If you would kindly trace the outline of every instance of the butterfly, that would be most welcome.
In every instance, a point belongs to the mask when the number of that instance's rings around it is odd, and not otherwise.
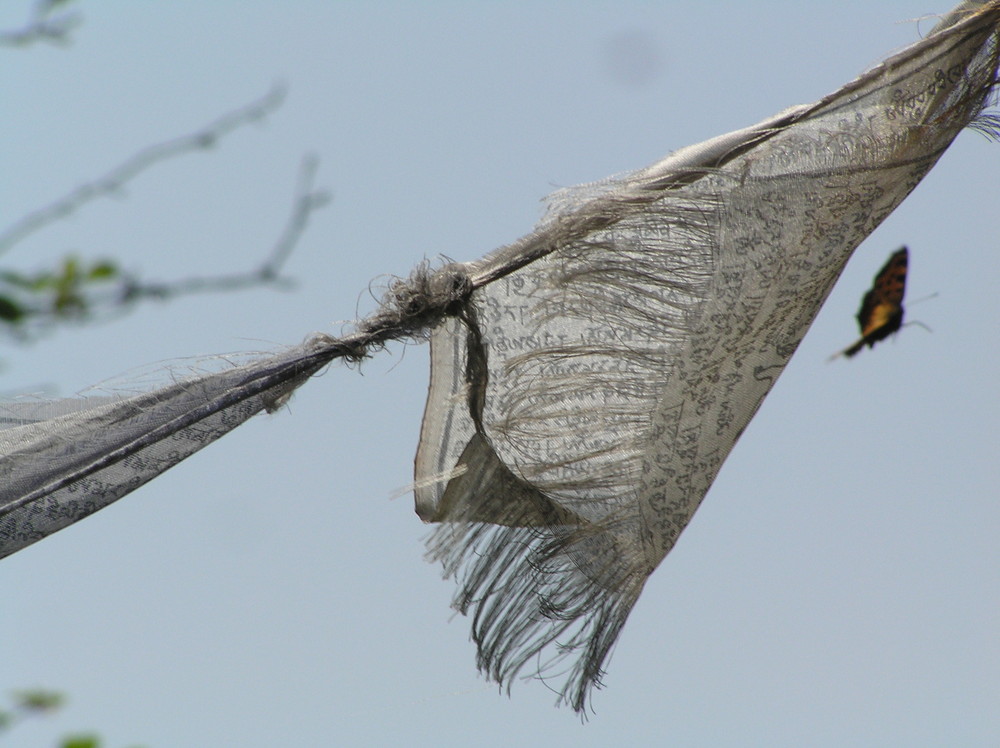
[[[860,339],[834,356],[844,355],[849,358],[855,356],[866,344],[870,349],[877,342],[896,332],[902,327],[904,314],[902,302],[904,296],[908,263],[908,249],[904,245],[892,255],[875,277],[872,288],[865,293],[857,317],[861,332]]]

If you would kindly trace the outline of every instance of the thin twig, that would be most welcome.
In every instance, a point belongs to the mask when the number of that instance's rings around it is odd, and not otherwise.
[[[162,299],[198,293],[239,290],[266,284],[289,285],[291,280],[279,276],[284,264],[301,237],[313,212],[325,206],[331,198],[325,190],[315,188],[314,183],[319,159],[313,154],[304,156],[300,169],[297,189],[292,209],[285,226],[266,259],[256,269],[240,273],[195,277],[164,283],[144,283],[133,280],[129,281],[120,299],[121,303],[128,303],[151,297]]]
[[[71,41],[69,33],[81,24],[81,17],[79,13],[68,12],[54,16],[54,11],[57,6],[66,4],[66,0],[39,0],[33,7],[28,20],[22,29],[0,32],[0,46],[17,47],[25,47],[37,42],[45,42],[59,46],[68,46]]]
[[[305,232],[313,212],[325,206],[330,200],[329,193],[314,186],[318,163],[316,155],[308,154],[302,160],[292,207],[284,227],[265,258],[252,270],[208,276],[198,276],[165,282],[149,282],[118,273],[114,283],[93,283],[79,288],[80,304],[69,310],[57,310],[47,293],[38,293],[37,298],[17,299],[25,319],[22,324],[0,324],[0,330],[22,341],[30,340],[59,322],[107,320],[127,313],[135,303],[148,299],[170,300],[180,296],[202,293],[236,291],[261,286],[288,288],[294,284],[290,278],[281,275],[285,263]]]
[[[324,190],[315,190],[313,186],[319,163],[318,157],[314,154],[307,154],[303,159],[300,169],[298,185],[293,209],[285,228],[274,247],[271,255],[260,268],[259,273],[262,279],[276,278],[280,272],[282,267],[304,231],[313,211],[325,206],[331,199],[329,193]]]
[[[222,138],[238,128],[260,120],[281,105],[285,95],[285,88],[279,85],[274,87],[263,97],[224,115],[196,132],[144,148],[101,177],[79,186],[63,197],[23,217],[0,234],[0,254],[6,251],[29,235],[59,220],[66,218],[84,205],[99,198],[119,193],[126,184],[148,169],[160,162],[190,152],[210,149]]]

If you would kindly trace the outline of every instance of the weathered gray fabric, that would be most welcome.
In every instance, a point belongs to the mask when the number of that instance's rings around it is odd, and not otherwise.
[[[128,396],[102,396],[51,401],[24,400],[0,403],[0,559],[97,511],[150,480],[262,410],[274,410],[293,389],[330,360],[325,337],[308,344],[215,373],[189,378],[147,393]]]
[[[481,669],[506,684],[527,664],[566,673],[561,698],[580,709],[643,585],[687,525],[728,454],[796,348],[856,246],[881,222],[918,183],[958,133],[979,114],[996,73],[998,7],[995,3],[978,15],[957,9],[937,32],[812,105],[794,107],[753,127],[684,149],[640,172],[555,193],[536,232],[468,267],[472,279],[498,278],[475,291],[464,315],[441,322],[432,335],[431,384],[416,464],[416,506],[423,520],[442,523],[431,539],[430,552],[460,584],[455,607],[471,614]]]

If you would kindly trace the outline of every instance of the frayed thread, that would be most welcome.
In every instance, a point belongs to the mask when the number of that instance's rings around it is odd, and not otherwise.
[[[391,339],[410,338],[426,339],[430,329],[443,317],[459,315],[465,307],[473,291],[473,284],[465,265],[461,263],[450,263],[435,271],[426,260],[416,268],[407,279],[398,279],[391,284],[381,300],[379,308],[375,314],[359,323],[357,332],[363,336],[373,338],[376,343]]]

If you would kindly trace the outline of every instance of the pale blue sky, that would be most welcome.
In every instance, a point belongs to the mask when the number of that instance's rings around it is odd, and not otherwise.
[[[42,686],[67,691],[71,703],[56,716],[11,731],[9,746],[45,746],[67,731],[96,728],[111,747],[389,745],[986,746],[1000,741],[999,421],[1000,256],[997,235],[999,145],[965,132],[916,192],[861,246],[792,362],[731,456],[683,539],[652,578],[625,628],[586,726],[538,682],[516,684],[511,699],[477,677],[467,622],[448,610],[453,587],[422,559],[422,527],[408,497],[389,498],[409,482],[427,381],[426,348],[397,346],[354,372],[338,365],[305,386],[282,414],[254,420],[107,510],[0,562],[0,689]],[[933,26],[917,16],[948,10],[948,1],[489,3],[258,2],[79,3],[86,20],[69,49],[0,50],[5,137],[0,142],[0,216],[4,225],[147,145],[193,129],[284,80],[290,98],[265,124],[236,133],[212,153],[178,159],[137,180],[120,199],[100,203],[22,244],[3,261],[31,270],[72,249],[89,258],[109,254],[154,279],[250,267],[265,253],[286,219],[301,154],[314,151],[334,200],[315,220],[287,269],[300,283],[293,293],[261,291],[149,306],[116,323],[58,333],[31,347],[2,351],[4,392],[50,384],[65,395],[138,366],[186,356],[272,348],[339,325],[372,307],[366,288],[383,273],[405,274],[424,257],[470,260],[529,231],[551,189],[643,166],[673,150],[822,96]],[[852,361],[826,359],[853,339],[859,298],[889,254],[904,242],[912,249],[908,296],[940,295],[908,310],[934,332],[914,326]],[[27,2],[0,7],[0,27],[20,24]]]

